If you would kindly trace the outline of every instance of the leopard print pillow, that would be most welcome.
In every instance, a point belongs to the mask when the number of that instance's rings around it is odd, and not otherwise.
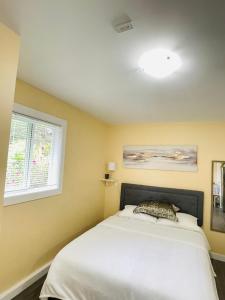
[[[154,216],[158,218],[164,218],[177,222],[178,220],[177,216],[176,218],[176,213],[174,209],[173,208],[172,204],[166,203],[167,202],[151,201],[146,201],[141,203],[132,211],[136,214],[141,213],[150,214],[148,215]]]
[[[171,204],[173,209],[176,213],[180,211],[180,208],[173,204]]]

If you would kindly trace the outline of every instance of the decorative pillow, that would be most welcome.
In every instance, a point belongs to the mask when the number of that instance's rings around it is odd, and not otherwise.
[[[180,211],[180,208],[173,204],[172,205],[173,209],[176,213]]]
[[[158,222],[157,221],[156,217],[142,213],[138,214],[134,214],[134,209],[138,206],[132,205],[126,205],[125,208],[117,213],[117,216],[123,217],[127,217],[137,219],[146,221],[154,223]]]
[[[151,201],[141,202],[134,210],[135,215],[136,214],[141,213],[150,214],[148,215],[154,216],[158,218],[164,218],[168,219],[172,221],[178,221],[178,219],[176,216],[176,214],[171,204],[165,202]]]

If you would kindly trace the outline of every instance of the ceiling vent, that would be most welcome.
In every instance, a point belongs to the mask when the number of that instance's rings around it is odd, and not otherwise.
[[[114,28],[116,32],[120,33],[128,31],[133,29],[134,27],[131,19],[126,15],[125,15],[121,17],[116,19],[113,23],[113,28]]]

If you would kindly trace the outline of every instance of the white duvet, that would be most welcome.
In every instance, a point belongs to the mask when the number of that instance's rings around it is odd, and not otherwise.
[[[201,229],[195,231],[182,229],[119,216],[114,216],[107,219],[66,246],[56,257],[51,266],[46,280],[42,289],[40,298],[54,297],[64,300],[218,300],[213,273],[208,252],[208,243]]]

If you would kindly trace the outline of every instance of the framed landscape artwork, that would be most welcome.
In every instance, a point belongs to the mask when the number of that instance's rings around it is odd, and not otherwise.
[[[149,169],[169,170],[178,171],[188,171],[193,172],[197,171],[197,146],[193,145],[162,145],[164,146],[158,145],[160,146],[124,146],[123,151],[123,159],[124,167],[128,168]]]

